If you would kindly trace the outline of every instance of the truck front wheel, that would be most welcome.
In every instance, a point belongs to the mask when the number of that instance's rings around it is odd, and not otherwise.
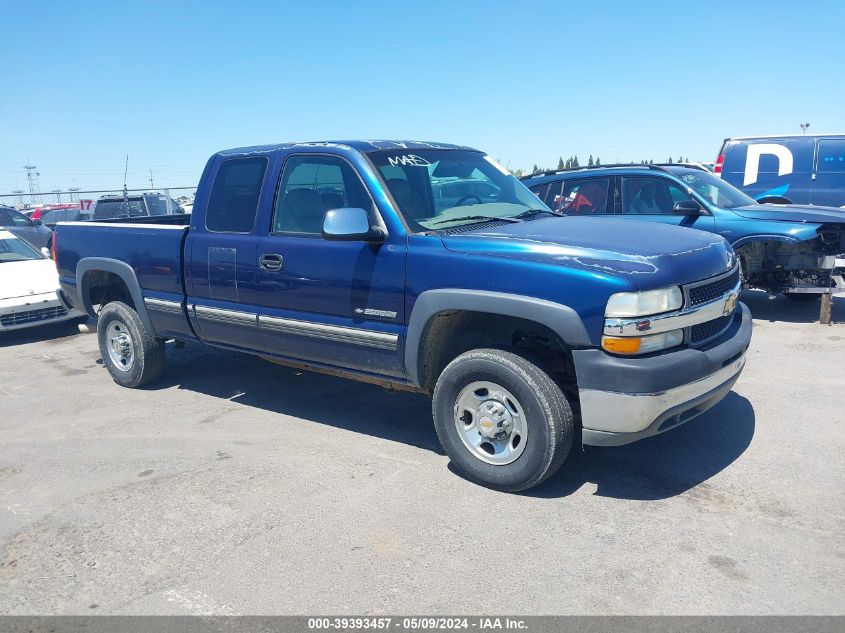
[[[533,487],[552,475],[567,457],[573,440],[573,415],[569,404],[560,388],[548,374],[529,358],[517,352],[494,349],[477,349],[461,354],[446,367],[436,383],[433,399],[433,413],[435,426],[440,442],[456,468],[469,479],[482,485],[503,491],[516,492]]]
[[[121,301],[113,301],[103,307],[98,316],[97,328],[98,342],[103,362],[116,383],[130,388],[139,387],[151,382],[160,376],[164,368],[165,355],[163,339],[157,338],[147,331],[136,311]]]

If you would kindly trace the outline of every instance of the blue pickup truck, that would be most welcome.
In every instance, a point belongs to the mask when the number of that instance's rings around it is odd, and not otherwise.
[[[620,445],[666,431],[710,408],[729,392],[744,366],[751,333],[750,311],[738,301],[741,273],[733,250],[721,236],[672,226],[636,225],[612,218],[561,218],[489,156],[467,147],[408,141],[343,141],[251,147],[218,152],[206,164],[191,215],[57,225],[55,248],[63,298],[98,318],[97,334],[103,360],[116,383],[135,388],[155,380],[163,371],[167,341],[194,341],[254,354],[280,363],[432,395],[435,427],[443,447],[458,470],[477,483],[507,491],[525,490],[544,480],[564,462],[576,437],[585,445]]]

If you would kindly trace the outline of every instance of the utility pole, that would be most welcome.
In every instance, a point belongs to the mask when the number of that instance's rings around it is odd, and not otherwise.
[[[18,199],[20,204],[23,204],[24,200],[24,190],[18,188],[12,191],[13,194],[18,195]]]
[[[150,184],[150,189],[152,190],[155,188],[154,185],[153,173],[151,167],[150,169],[150,176],[149,180]]]
[[[50,191],[55,194],[56,194],[56,198],[57,204],[61,202],[60,194],[61,196],[61,189],[56,186],[57,187]]]
[[[78,193],[81,189],[78,187],[70,187],[72,188],[68,188],[69,197],[69,201],[74,202],[78,201]]]
[[[27,163],[24,167],[27,173],[28,184],[31,202],[35,202],[33,194],[37,192],[39,188],[38,179],[40,173],[36,171],[37,166],[31,164],[28,158]]]

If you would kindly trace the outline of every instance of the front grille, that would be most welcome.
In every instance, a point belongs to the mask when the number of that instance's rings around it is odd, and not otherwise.
[[[718,335],[727,328],[733,316],[733,312],[731,315],[720,317],[716,319],[695,325],[690,328],[690,344],[695,345],[699,344]]]
[[[59,306],[51,307],[5,314],[0,317],[0,324],[7,327],[50,320],[65,316],[69,313],[64,307]]]
[[[730,274],[716,281],[689,288],[689,306],[694,307],[717,299],[725,295],[739,283],[739,270],[738,268]]]

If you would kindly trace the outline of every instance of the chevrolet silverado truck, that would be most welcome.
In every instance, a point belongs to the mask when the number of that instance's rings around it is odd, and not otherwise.
[[[191,215],[58,224],[54,249],[64,298],[97,319],[98,346],[112,379],[127,387],[139,387],[157,379],[164,369],[166,343],[192,341],[253,354],[279,363],[432,395],[434,425],[443,447],[457,469],[474,482],[505,491],[525,490],[548,478],[565,460],[576,437],[586,445],[621,445],[669,430],[705,411],[728,394],[744,366],[752,328],[748,308],[738,301],[740,271],[734,251],[723,237],[700,231],[607,218],[561,218],[491,157],[467,147],[408,141],[344,141],[257,146],[218,152],[206,163]]]

